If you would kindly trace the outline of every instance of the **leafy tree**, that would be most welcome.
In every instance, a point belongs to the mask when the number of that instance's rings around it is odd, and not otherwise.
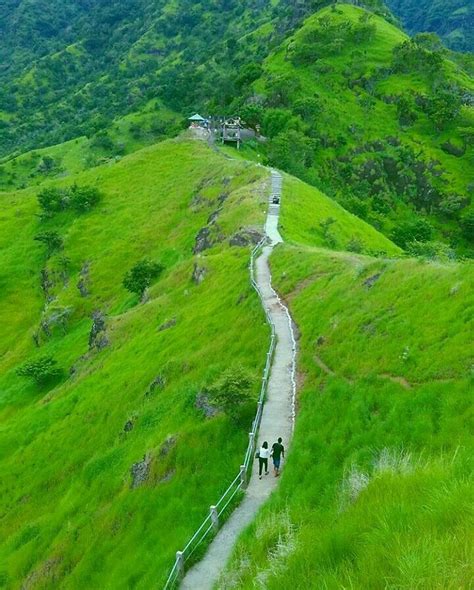
[[[460,221],[464,237],[469,241],[474,242],[474,209],[471,209],[462,215]]]
[[[432,226],[425,218],[420,218],[415,220],[406,222],[401,224],[393,230],[392,235],[393,241],[402,248],[406,248],[408,244],[415,242],[423,243],[430,240],[432,233]]]
[[[17,375],[30,378],[38,384],[43,384],[62,374],[62,369],[57,366],[57,362],[52,356],[41,356],[41,357],[26,362],[16,370]]]
[[[397,103],[396,101],[398,119],[401,126],[407,126],[412,125],[416,121],[417,117],[416,109],[415,104],[413,98],[407,95],[402,95],[397,98]]]
[[[209,388],[208,395],[210,402],[214,405],[220,408],[233,419],[238,418],[241,409],[244,404],[251,400],[252,384],[252,379],[248,372],[240,365],[236,365],[227,369],[213,385]]]
[[[139,262],[126,273],[123,282],[124,287],[131,292],[140,296],[142,296],[147,288],[151,285],[152,281],[158,277],[165,268],[160,264],[146,259]]]
[[[430,118],[433,122],[438,130],[442,130],[459,115],[461,109],[462,103],[458,88],[448,85],[443,85],[438,87],[432,96],[428,100],[426,110]]]
[[[101,200],[102,194],[96,187],[86,186],[79,186],[75,184],[72,187],[70,192],[71,196],[71,205],[77,212],[85,212],[91,209]]]
[[[63,246],[63,240],[59,233],[55,231],[47,231],[36,235],[33,239],[42,243],[46,246],[47,252],[48,257],[56,251],[61,250]]]
[[[67,209],[68,203],[67,195],[63,189],[52,187],[42,189],[38,194],[37,199],[39,204],[44,213],[51,214]]]

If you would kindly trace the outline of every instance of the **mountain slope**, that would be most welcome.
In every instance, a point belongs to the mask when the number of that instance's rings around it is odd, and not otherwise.
[[[399,16],[407,29],[410,33],[425,32],[436,32],[450,48],[459,51],[474,51],[474,8],[471,2],[464,0],[424,0],[420,1],[408,0],[388,0],[388,4],[395,14]]]
[[[473,217],[474,157],[472,131],[474,127],[473,80],[463,69],[448,59],[447,53],[428,36],[410,39],[398,29],[380,17],[355,6],[338,5],[320,11],[306,20],[303,25],[264,61],[262,75],[241,102],[243,115],[254,125],[260,124],[263,134],[270,139],[265,145],[268,160],[315,185],[405,247],[411,239],[444,242],[463,256],[472,254],[474,236],[469,219]],[[425,229],[424,233],[416,230],[417,224]],[[406,240],[406,232],[414,234]]]
[[[248,164],[229,162],[197,141],[175,141],[141,151],[118,162],[74,177],[79,186],[94,185],[103,192],[101,203],[87,213],[64,211],[40,222],[34,189],[4,194],[1,236],[1,322],[3,327],[0,353],[1,481],[1,585],[9,587],[149,587],[163,579],[176,548],[183,544],[238,467],[255,403],[244,407],[239,427],[222,413],[206,419],[206,403],[199,405],[198,394],[216,381],[226,369],[240,364],[252,377],[252,395],[257,392],[269,336],[259,301],[251,289],[248,276],[249,247],[229,246],[228,239],[245,226],[260,228],[263,220],[264,171]],[[121,285],[126,272],[145,257],[166,267],[142,304]],[[38,384],[15,373],[24,362],[50,354],[64,371],[59,378]],[[44,246],[33,237],[54,230],[62,236],[64,247],[46,259]],[[197,242],[203,252],[192,254]]]
[[[308,589],[349,587],[365,589],[388,588],[468,588],[472,574],[470,551],[472,476],[469,392],[472,388],[472,349],[474,268],[472,263],[456,264],[425,263],[415,260],[390,260],[345,253],[334,253],[307,245],[311,220],[301,216],[299,227],[282,222],[284,237],[300,245],[283,245],[272,256],[272,275],[299,328],[299,411],[294,437],[279,489],[238,543],[232,560],[217,587],[222,588],[253,588],[256,581],[270,590],[291,587]]]

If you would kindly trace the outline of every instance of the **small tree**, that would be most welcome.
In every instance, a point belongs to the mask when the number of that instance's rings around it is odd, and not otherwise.
[[[55,252],[61,250],[63,246],[63,240],[61,236],[55,231],[46,231],[35,236],[34,240],[42,243],[46,246],[47,252],[47,257],[51,256]]]
[[[165,268],[160,264],[146,259],[139,262],[131,269],[126,273],[123,282],[124,287],[131,292],[136,294],[141,297],[146,289],[151,285],[152,281],[158,277]]]
[[[71,189],[71,205],[77,212],[86,212],[93,208],[101,199],[101,192],[97,188],[89,186],[83,186],[73,185]]]
[[[68,201],[64,190],[53,187],[49,187],[40,191],[37,196],[38,202],[44,213],[49,214],[55,213],[63,210],[67,208]]]
[[[243,405],[251,400],[252,379],[248,372],[240,365],[236,365],[227,369],[213,385],[209,389],[208,393],[210,402],[221,409],[233,419],[237,418]]]
[[[57,366],[57,362],[52,356],[43,356],[36,359],[28,361],[19,367],[16,372],[19,376],[31,378],[38,384],[43,384],[52,379],[62,374],[62,369]]]

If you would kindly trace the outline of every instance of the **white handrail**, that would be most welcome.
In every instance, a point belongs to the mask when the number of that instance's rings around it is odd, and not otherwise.
[[[259,394],[257,410],[252,425],[251,433],[253,434],[249,441],[246,451],[243,464],[246,474],[251,464],[255,447],[255,436],[258,430],[262,414],[264,400],[267,389],[269,375],[275,348],[276,332],[275,327],[268,310],[265,306],[263,296],[255,280],[255,257],[257,253],[267,240],[265,235],[252,250],[249,263],[250,279],[251,286],[255,289],[261,301],[264,311],[266,320],[271,329],[271,337],[262,379],[262,383]],[[194,547],[189,551],[192,545],[206,526],[211,520],[210,513],[204,520],[188,542],[181,553],[181,558],[186,562],[206,537],[214,529],[212,521]],[[221,496],[217,502],[216,507],[220,505],[231,489],[235,486],[234,490],[230,497],[218,513],[219,517],[234,498],[238,491],[242,489],[241,472],[239,472],[227,489]],[[181,574],[177,557],[164,586],[164,590],[171,590],[179,580]]]

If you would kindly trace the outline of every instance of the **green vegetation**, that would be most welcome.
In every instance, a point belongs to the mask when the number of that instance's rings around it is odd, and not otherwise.
[[[469,392],[473,386],[471,347],[474,311],[474,269],[471,263],[429,263],[418,260],[381,259],[314,248],[310,217],[300,216],[299,225],[291,226],[284,215],[284,233],[288,239],[301,245],[281,245],[272,256],[272,273],[281,294],[286,298],[299,329],[299,411],[293,443],[278,491],[240,541],[218,588],[253,588],[256,580],[267,588],[381,588],[468,588],[473,574],[470,553],[472,523],[472,457]],[[291,187],[284,193],[283,204],[295,196]]]
[[[28,377],[34,380],[38,384],[45,383],[55,377],[59,376],[63,371],[57,366],[57,361],[53,358],[49,356],[43,356],[39,358],[25,363],[17,369],[17,375],[24,377]]]
[[[1,470],[0,581],[5,588],[31,584],[39,587],[86,588],[149,588],[163,580],[178,547],[182,546],[239,468],[255,404],[269,336],[261,306],[248,281],[249,248],[229,246],[229,239],[241,226],[260,227],[263,222],[264,195],[259,190],[265,171],[243,162],[231,162],[196,141],[170,141],[138,152],[113,165],[98,167],[73,178],[78,187],[96,187],[103,196],[94,208],[79,216],[67,211],[40,219],[35,189],[4,194],[0,236],[2,280],[0,367]],[[197,404],[198,395],[218,382],[233,363],[240,363],[251,381],[249,411],[238,428],[226,413],[210,414]],[[143,259],[144,253],[151,261],[159,260],[166,269],[148,289],[147,302],[140,304],[122,285],[123,273]],[[62,250],[54,249],[45,261],[44,246],[33,239],[39,235],[56,236],[62,236]],[[195,255],[196,239],[203,227],[212,229],[208,246]],[[48,189],[64,190],[71,180],[48,184]],[[196,264],[201,271],[199,281],[193,279]]]
[[[461,230],[460,220],[472,210],[474,189],[473,144],[474,113],[473,104],[474,83],[468,72],[455,62],[434,35],[421,34],[411,39],[383,18],[357,7],[342,4],[321,10],[306,20],[304,24],[264,61],[261,75],[236,102],[255,128],[259,124],[267,140],[260,149],[270,164],[282,168],[315,186],[389,237],[398,232],[398,225],[426,220],[432,225],[432,240],[446,244],[460,256],[473,256],[474,241]]]
[[[164,267],[158,263],[148,260],[142,260],[126,273],[123,282],[125,288],[141,297],[147,288],[151,285],[152,281],[158,277],[163,272]]]
[[[472,22],[474,15],[474,8],[471,2],[466,0],[388,0],[387,4],[401,20],[410,33],[423,32],[427,31],[437,33],[450,48],[459,51],[474,51],[474,34],[472,26]]]
[[[215,383],[210,386],[208,393],[209,400],[216,406],[237,421],[241,414],[243,406],[252,400],[251,395],[253,387],[252,377],[240,366],[233,366],[226,370]]]

